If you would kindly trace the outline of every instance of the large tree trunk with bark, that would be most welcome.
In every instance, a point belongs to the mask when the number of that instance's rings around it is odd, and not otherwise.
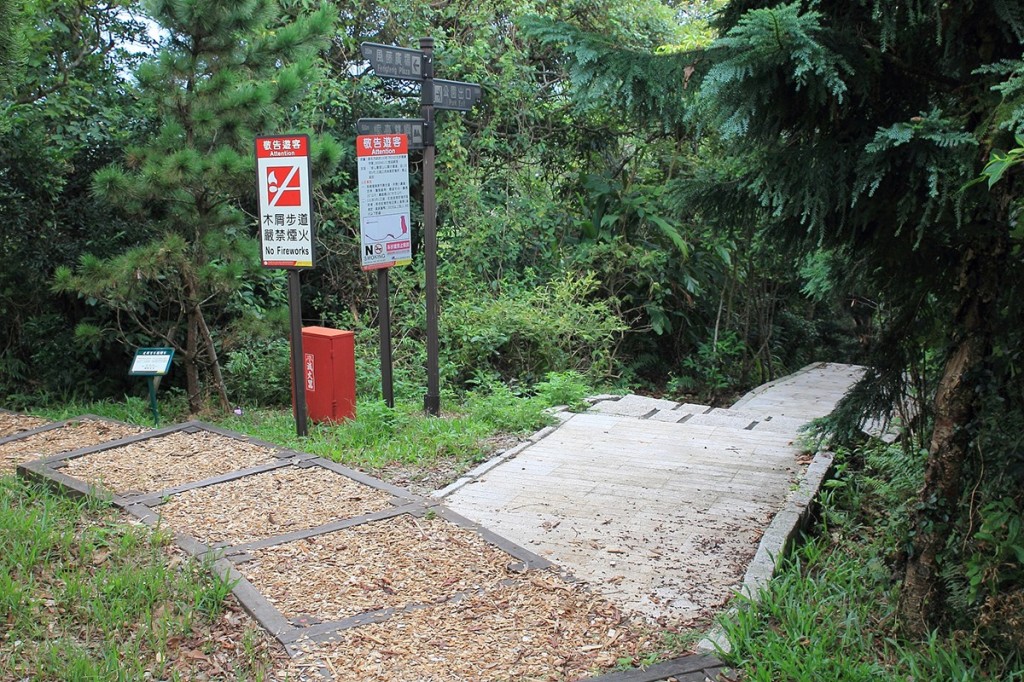
[[[957,286],[961,299],[952,324],[953,343],[946,361],[933,404],[934,424],[918,509],[914,521],[913,549],[908,561],[898,609],[904,626],[909,635],[922,638],[935,626],[946,602],[941,582],[941,556],[959,512],[958,508],[965,489],[963,476],[972,438],[972,425],[978,409],[980,370],[991,349],[993,302],[998,291],[1003,251],[998,239],[993,239],[983,250],[967,250],[962,258]]]

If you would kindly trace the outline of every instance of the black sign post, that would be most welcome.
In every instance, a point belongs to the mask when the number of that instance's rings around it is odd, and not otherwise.
[[[379,332],[380,354],[382,389],[382,396],[388,408],[394,408],[393,377],[390,318],[389,291],[389,268],[379,268],[377,273]]]
[[[433,54],[434,41],[431,37],[420,38],[420,47],[424,54],[424,77],[421,92],[421,116],[426,122],[429,139],[424,150],[423,165],[423,203],[426,293],[427,357],[427,390],[424,400],[424,410],[429,414],[437,417],[440,413],[439,365],[439,315],[437,269],[437,241],[435,163],[434,113]]]
[[[294,414],[296,425],[296,434],[300,437],[308,436],[308,412],[305,391],[304,356],[302,345],[301,292],[299,269],[289,269],[287,278],[288,288],[290,336],[292,375],[292,380],[295,398],[294,403]]]
[[[310,145],[309,136],[302,134],[259,136],[255,141],[261,260],[264,267],[288,269],[288,288],[292,376],[294,390],[293,407],[297,436],[308,436],[308,422],[303,365],[300,270],[315,267],[315,230],[311,186]],[[284,229],[287,224],[295,229]]]
[[[423,149],[423,197],[427,332],[427,389],[424,399],[425,412],[434,416],[440,415],[439,346],[439,315],[437,269],[437,229],[434,113],[436,109],[468,111],[483,97],[481,85],[434,78],[433,50],[435,41],[430,36],[419,40],[419,50],[369,43],[361,44],[361,53],[379,77],[421,82],[421,119],[358,119],[357,126],[358,134],[407,134],[410,149]],[[378,283],[379,292],[383,287]]]
[[[406,135],[409,149],[423,150],[425,146],[425,130],[426,122],[422,119],[361,118],[357,120],[356,127],[357,135],[370,135],[389,134],[393,135],[402,134]]]

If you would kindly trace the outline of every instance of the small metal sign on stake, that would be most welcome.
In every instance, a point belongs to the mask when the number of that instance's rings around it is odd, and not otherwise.
[[[161,377],[169,372],[175,349],[167,347],[154,347],[150,348],[138,348],[129,371],[129,376],[146,376],[149,390],[150,405],[155,426],[159,427],[159,415],[156,395],[157,383]]]
[[[288,282],[292,377],[295,399],[294,412],[297,436],[308,436],[308,422],[303,367],[300,270],[315,267],[315,227],[312,206],[309,136],[301,134],[257,137],[255,143],[257,166],[257,177],[261,263],[265,267],[288,269]]]

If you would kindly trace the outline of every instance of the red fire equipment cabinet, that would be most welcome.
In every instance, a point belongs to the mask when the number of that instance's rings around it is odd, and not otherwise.
[[[313,422],[333,422],[355,418],[356,404],[354,348],[354,332],[315,326],[302,328],[302,337],[305,392],[309,419]]]

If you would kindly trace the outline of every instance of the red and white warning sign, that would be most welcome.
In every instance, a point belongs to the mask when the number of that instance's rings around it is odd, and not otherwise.
[[[357,136],[357,166],[359,190],[361,237],[361,264],[363,271],[408,264],[412,258],[411,248],[408,143],[406,135],[377,134]]]
[[[269,207],[296,207],[302,204],[301,182],[299,172],[299,166],[270,166],[266,169],[267,195]]]
[[[257,177],[258,184],[261,262],[264,267],[308,268],[314,265],[314,226],[311,197],[309,159],[309,138],[305,135],[260,137],[256,139]]]

